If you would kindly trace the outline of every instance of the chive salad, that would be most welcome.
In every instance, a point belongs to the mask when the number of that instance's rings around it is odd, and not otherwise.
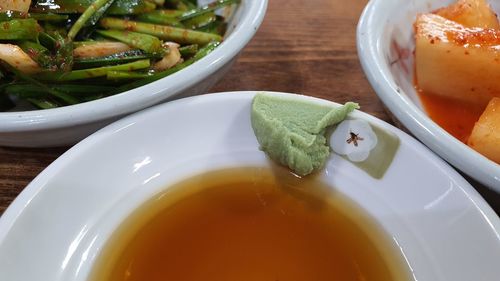
[[[13,108],[19,102],[27,102],[40,109],[46,109],[76,104],[101,98],[129,90],[144,85],[172,74],[192,64],[214,50],[220,43],[226,30],[226,19],[217,12],[222,8],[237,4],[241,0],[217,0],[207,5],[198,6],[197,0],[46,0],[32,1],[24,0],[0,5],[0,21],[0,110],[5,111]]]

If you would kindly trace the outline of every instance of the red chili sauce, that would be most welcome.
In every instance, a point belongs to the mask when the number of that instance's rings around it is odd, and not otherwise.
[[[420,100],[422,103],[425,110],[431,119],[453,136],[463,142],[466,143],[469,136],[476,122],[484,111],[485,107],[459,101],[444,97],[424,93],[422,90],[418,89],[418,86],[415,86],[417,90]]]

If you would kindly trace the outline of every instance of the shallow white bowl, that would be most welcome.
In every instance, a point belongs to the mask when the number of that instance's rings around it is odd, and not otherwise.
[[[93,263],[112,232],[134,209],[153,196],[167,189],[170,185],[187,177],[211,170],[232,167],[270,167],[269,161],[259,147],[250,124],[250,107],[255,92],[233,92],[188,98],[157,106],[125,118],[97,132],[72,148],[58,159],[30,183],[0,218],[0,280],[17,281],[35,280],[40,281],[86,280]],[[364,113],[354,112],[349,117],[363,120],[400,139],[400,145],[386,174],[380,179],[373,178],[343,157],[333,154],[317,177],[330,185],[335,194],[341,193],[354,201],[379,223],[408,264],[416,281],[496,281],[500,275],[500,220],[473,188],[453,169],[423,145],[400,130]],[[303,96],[277,94],[331,106],[338,104]],[[173,119],[177,122],[164,122]]]
[[[216,83],[229,69],[239,53],[254,35],[263,20],[267,6],[267,0],[243,0],[228,24],[228,32],[222,44],[207,56],[187,68],[167,77],[144,86],[106,98],[80,104],[53,109],[17,112],[0,112],[0,146],[35,147],[57,146],[73,144],[106,125],[125,115],[165,101],[172,98],[199,94],[203,93]]]
[[[454,166],[483,184],[495,190],[500,192],[500,166],[475,151],[453,137],[435,123],[426,115],[413,86],[413,58],[412,53],[414,49],[413,24],[417,13],[430,11],[447,5],[455,1],[449,0],[412,0],[408,1],[394,0],[372,0],[367,5],[358,24],[357,35],[357,41],[358,53],[364,70],[372,86],[385,105],[406,128],[426,145]],[[500,1],[489,1],[496,11],[500,11]]]

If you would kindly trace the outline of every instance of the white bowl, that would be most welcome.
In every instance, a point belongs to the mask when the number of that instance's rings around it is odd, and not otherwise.
[[[167,77],[144,86],[106,98],[80,104],[53,109],[16,112],[0,112],[0,146],[33,147],[59,146],[73,144],[106,125],[125,115],[165,101],[172,98],[199,94],[203,93],[216,83],[229,69],[239,53],[254,35],[263,20],[267,6],[267,0],[242,0],[228,24],[228,31],[222,44],[207,56],[187,68]]]
[[[413,58],[412,53],[414,49],[413,24],[417,13],[428,12],[455,2],[451,0],[413,0],[409,1],[393,0],[372,0],[367,5],[359,21],[357,32],[357,47],[362,66],[373,88],[385,105],[392,113],[406,128],[426,145],[443,158],[457,168],[478,181],[496,191],[500,193],[500,166],[475,151],[452,136],[434,122],[426,115],[413,86]],[[500,12],[500,1],[489,1],[497,12]]]
[[[156,194],[162,193],[172,184],[185,178],[211,170],[232,167],[270,167],[269,161],[259,147],[250,124],[250,107],[255,92],[234,92],[188,98],[157,106],[127,117],[97,132],[72,148],[53,163],[25,188],[0,219],[0,280],[17,281],[35,280],[40,281],[86,280],[93,263],[107,240],[120,223],[136,208]],[[424,281],[446,281],[497,280],[500,275],[500,220],[473,188],[453,169],[423,145],[400,130],[364,113],[354,111],[349,118],[362,120],[399,139],[400,145],[385,175],[379,179],[374,178],[343,157],[332,154],[318,178],[327,183],[336,194],[342,194],[354,201],[382,227],[402,259],[407,261],[415,280]],[[309,97],[285,94],[276,94],[331,106],[339,106],[330,102]],[[386,146],[379,155],[386,155]],[[164,122],[173,119],[177,122]]]

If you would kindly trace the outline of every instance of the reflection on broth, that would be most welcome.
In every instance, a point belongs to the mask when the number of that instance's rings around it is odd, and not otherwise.
[[[98,259],[89,281],[163,281],[167,280],[184,281],[265,281],[380,280],[410,280],[406,265],[391,241],[369,217],[353,203],[313,177],[298,179],[283,169],[251,168],[238,168],[211,172],[193,177],[174,186],[147,202],[128,218],[114,234]]]

